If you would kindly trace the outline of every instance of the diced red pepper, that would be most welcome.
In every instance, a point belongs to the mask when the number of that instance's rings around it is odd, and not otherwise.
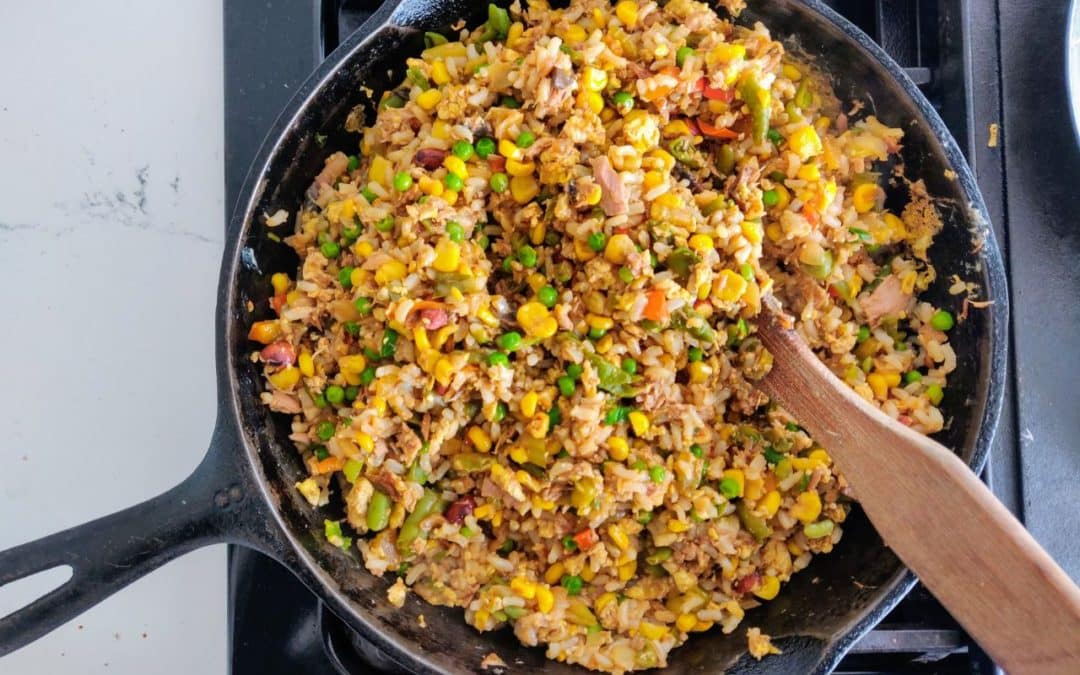
[[[704,121],[699,119],[697,125],[703,135],[712,138],[728,140],[738,139],[739,134],[731,129],[718,127],[712,125]]]
[[[286,294],[279,294],[272,297],[270,301],[271,308],[278,314],[280,315],[282,309],[286,303]]]
[[[488,157],[489,166],[493,172],[504,172],[506,167],[506,158],[500,155],[495,155],[493,154]]]
[[[573,535],[573,539],[578,546],[579,550],[583,551],[587,550],[599,542],[599,538],[596,532],[591,528],[587,528]]]
[[[731,102],[734,98],[734,91],[729,89],[717,88],[709,86],[707,77],[701,77],[695,84],[694,91],[701,93],[707,100],[715,100],[725,102]]]

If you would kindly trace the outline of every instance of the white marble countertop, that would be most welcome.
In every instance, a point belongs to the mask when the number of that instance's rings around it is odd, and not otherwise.
[[[137,503],[171,487],[195,467],[208,442],[214,415],[214,307],[223,236],[223,130],[222,5],[218,0],[78,3],[53,1],[0,3],[0,157],[5,169],[0,188],[0,281],[5,300],[0,426],[7,430],[0,451],[0,550]],[[218,674],[226,670],[225,548],[220,546],[195,552],[151,574],[39,641],[0,660],[0,673]],[[6,614],[42,586],[36,578],[0,591],[0,614]]]

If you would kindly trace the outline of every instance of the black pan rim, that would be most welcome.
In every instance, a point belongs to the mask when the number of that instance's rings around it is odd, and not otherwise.
[[[801,0],[802,4],[844,34],[868,58],[884,68],[916,108],[933,133],[943,155],[956,173],[956,180],[966,200],[967,220],[977,226],[985,244],[981,252],[988,297],[996,302],[990,315],[989,349],[982,415],[969,464],[977,473],[985,466],[1003,404],[1007,360],[1008,294],[1004,264],[984,204],[973,175],[955,140],[928,100],[904,72],[874,41],[820,0]],[[326,83],[351,61],[353,54],[369,43],[377,32],[393,28],[400,9],[423,0],[392,0],[381,7],[317,67],[286,106],[265,137],[246,178],[232,216],[220,276],[221,295],[218,310],[219,398],[227,404],[236,429],[242,429],[237,365],[228,347],[236,338],[234,325],[228,318],[236,302],[235,276],[241,265],[242,243],[253,225],[256,208],[266,187],[264,174],[278,153],[279,139],[289,133]],[[866,608],[829,641],[813,673],[827,673],[834,669],[846,652],[911,590],[918,579],[903,566],[885,585],[888,589],[878,602]],[[420,652],[405,651],[337,593],[327,593],[322,596],[334,613],[344,617],[370,641],[408,669],[420,673],[437,673],[443,670]],[[310,586],[336,589],[336,583],[294,535],[277,509],[270,509],[275,524],[299,562],[290,567]],[[258,448],[240,431],[242,451],[256,475],[263,475]],[[272,505],[276,502],[264,479],[255,481],[263,502]]]

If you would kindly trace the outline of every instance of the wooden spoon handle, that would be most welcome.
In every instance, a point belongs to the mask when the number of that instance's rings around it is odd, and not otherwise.
[[[860,503],[883,539],[987,652],[1009,673],[1080,674],[1080,590],[970,469],[948,449],[886,416],[861,398],[827,369],[796,334],[786,328],[771,314],[758,325],[762,340],[774,357],[774,369],[758,386],[781,403],[829,451],[850,483]],[[1076,506],[1063,503],[1063,517]]]

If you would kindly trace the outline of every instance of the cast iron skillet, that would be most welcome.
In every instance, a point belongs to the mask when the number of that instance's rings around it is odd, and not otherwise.
[[[404,609],[393,609],[384,598],[391,579],[368,575],[357,558],[324,542],[323,519],[342,517],[338,506],[312,510],[292,486],[306,474],[287,436],[287,419],[270,413],[258,400],[262,379],[245,335],[251,322],[268,316],[269,274],[297,269],[292,251],[267,239],[261,215],[283,208],[295,214],[307,186],[333,149],[357,147],[358,138],[343,131],[345,117],[356,104],[371,106],[359,89],[363,83],[378,93],[402,80],[404,59],[422,50],[421,31],[444,29],[463,16],[475,25],[483,20],[485,3],[460,0],[395,0],[384,6],[311,75],[272,129],[251,169],[235,213],[221,271],[217,331],[219,417],[205,458],[193,474],[173,490],[138,506],[0,553],[0,585],[55,566],[71,566],[71,580],[0,621],[0,656],[29,643],[160,565],[195,548],[224,541],[256,548],[286,565],[338,615],[403,668],[415,672],[472,672],[492,649],[516,670],[540,667],[551,673],[579,670],[544,659],[542,649],[521,647],[507,631],[480,635],[464,623],[461,610],[428,606],[411,594]],[[945,291],[954,273],[979,285],[981,296],[995,302],[989,310],[974,310],[950,335],[960,359],[943,406],[951,423],[937,436],[978,471],[987,456],[1001,404],[1006,352],[1007,296],[1003,266],[981,198],[961,153],[930,105],[896,65],[863,34],[816,0],[772,0],[755,4],[742,21],[762,20],[791,46],[811,56],[831,76],[842,100],[864,99],[885,123],[905,129],[903,157],[908,175],[925,179],[930,194],[940,198],[945,227],[931,252],[940,279],[928,295],[933,301],[955,307],[959,300]],[[835,552],[815,559],[776,600],[748,613],[741,629],[726,637],[715,631],[697,635],[670,655],[672,673],[716,671],[732,665],[737,673],[829,672],[855,641],[886,614],[915,582],[856,509]],[[784,653],[756,663],[745,654],[746,626],[758,626],[775,638]],[[903,204],[905,187],[891,189],[892,205]],[[428,628],[417,625],[422,611]],[[315,135],[328,134],[323,146]]]

